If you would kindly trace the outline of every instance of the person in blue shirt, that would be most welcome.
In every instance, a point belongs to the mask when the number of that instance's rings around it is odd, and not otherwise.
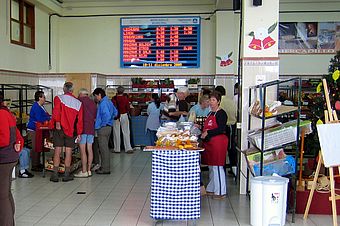
[[[93,91],[93,95],[98,104],[95,125],[95,130],[97,131],[99,147],[99,150],[101,158],[101,167],[95,171],[98,174],[110,174],[110,153],[108,145],[110,137],[113,124],[114,117],[116,117],[118,113],[117,109],[114,106],[111,100],[109,100],[105,93],[105,91],[101,88],[97,88]]]
[[[43,170],[43,166],[40,161],[40,152],[35,152],[36,145],[43,145],[41,144],[36,144],[36,122],[45,123],[43,122],[48,121],[52,118],[51,117],[44,107],[45,102],[45,98],[46,98],[43,91],[37,91],[34,95],[35,102],[33,104],[30,111],[29,117],[29,121],[27,125],[28,133],[28,135],[32,142],[31,159],[32,157],[32,166],[31,170],[34,171],[40,172]],[[26,175],[20,175],[20,172],[19,175],[20,176],[26,177]]]
[[[199,100],[199,102],[190,109],[189,114],[190,115],[194,113],[195,115],[195,117],[206,117],[210,111],[209,102],[209,96],[207,95],[203,95]]]
[[[157,131],[157,130],[160,126],[160,113],[163,108],[163,106],[157,93],[153,93],[152,96],[152,101],[148,106],[147,111],[148,117],[146,123],[146,133],[149,141],[149,145],[154,146],[157,139],[156,135]]]

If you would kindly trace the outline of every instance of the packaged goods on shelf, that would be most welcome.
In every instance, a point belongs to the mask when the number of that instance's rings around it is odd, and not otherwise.
[[[274,174],[274,173],[279,175],[281,176],[295,173],[295,167],[296,163],[294,157],[292,156],[286,156],[285,158],[277,160],[277,161],[270,162],[263,165],[263,171],[262,176],[268,176]],[[260,176],[260,163],[253,165],[253,169],[255,176]]]
[[[17,122],[18,124],[20,120],[21,122],[22,123],[27,123],[29,119],[29,115],[28,115],[24,112],[21,113],[21,116],[19,110],[15,110],[11,112],[15,115]]]
[[[4,106],[8,106],[6,107],[10,109],[12,104],[12,100],[10,99],[4,99]]]
[[[273,150],[266,152],[263,153],[263,162],[264,164],[275,161],[281,159],[285,158],[286,156],[283,149],[276,149],[278,150]],[[260,163],[261,159],[261,152],[260,152],[257,150],[252,153],[248,153],[246,156],[250,166],[253,166]]]
[[[264,141],[264,145],[263,150],[266,150],[288,144],[296,141],[296,137],[294,131],[294,127],[285,127],[282,126],[273,128],[264,131],[264,139],[262,136],[262,132],[260,131],[255,132],[248,135],[249,139],[252,143],[254,145],[258,148],[261,149],[262,142],[262,138]]]
[[[49,149],[54,150],[54,148],[52,140],[45,138],[44,141],[44,147]]]
[[[297,133],[297,120],[293,120],[282,124],[277,124],[275,127],[265,128],[264,137],[264,150],[266,150],[288,144],[296,141]],[[248,138],[257,148],[261,149],[262,135],[260,130],[254,130],[248,133]],[[304,121],[300,120],[300,132],[303,128],[306,134],[312,133],[311,121],[307,120]]]

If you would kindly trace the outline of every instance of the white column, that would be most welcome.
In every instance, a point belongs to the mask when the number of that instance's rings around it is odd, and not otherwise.
[[[249,91],[249,87],[255,85],[260,78],[269,81],[275,80],[279,78],[278,40],[279,7],[279,0],[262,0],[262,6],[253,6],[252,0],[243,0],[242,15],[242,19],[243,23],[242,28],[242,51],[241,55],[242,73],[242,81],[241,85],[242,89],[242,100],[241,105],[242,109],[241,118],[241,149],[245,151],[248,147],[247,137],[249,116],[248,114],[249,102],[253,100],[248,100]],[[245,174],[246,176],[246,161],[242,155],[241,164],[240,194],[244,194],[246,191]],[[276,99],[276,92],[272,88],[267,95],[267,101]],[[252,123],[253,128],[260,126],[260,121],[253,120]]]
[[[227,96],[232,97],[233,95],[233,88],[235,81],[234,75],[237,74],[238,46],[238,34],[239,32],[238,27],[238,23],[239,15],[233,12],[229,11],[217,11],[216,14],[216,56],[215,60],[216,68],[216,85],[221,85],[225,87]],[[229,53],[232,55],[228,57]],[[220,57],[222,59],[216,59]]]

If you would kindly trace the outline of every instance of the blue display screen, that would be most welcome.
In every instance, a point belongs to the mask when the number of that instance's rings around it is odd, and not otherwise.
[[[121,60],[120,62],[121,68],[200,68],[200,17],[146,17],[144,18],[121,18]]]

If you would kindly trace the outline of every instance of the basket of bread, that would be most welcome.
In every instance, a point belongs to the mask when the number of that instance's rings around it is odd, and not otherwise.
[[[169,123],[164,123],[157,131],[157,138],[158,138],[155,144],[157,146],[150,147],[146,147],[146,149],[163,149],[168,150],[166,149],[173,150],[200,150],[202,149],[198,147],[198,137],[192,133],[191,127],[186,125],[185,128],[181,126],[178,124],[171,122],[167,122]]]

